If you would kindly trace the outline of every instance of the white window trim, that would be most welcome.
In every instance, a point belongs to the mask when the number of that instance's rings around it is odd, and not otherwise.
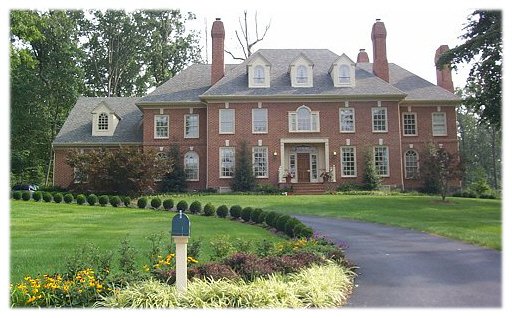
[[[403,112],[402,115],[402,132],[403,136],[418,136],[418,121],[417,119],[418,117],[416,112]],[[405,115],[412,115],[414,116],[415,124],[415,134],[406,134],[405,127]]]
[[[233,147],[220,147],[219,150],[219,178],[222,179],[231,179],[235,176],[223,176],[222,173],[222,150],[225,149],[233,149],[234,157],[234,169],[236,169],[236,149]]]
[[[447,136],[448,134],[447,123],[446,112],[433,112],[432,115],[432,135],[435,136]],[[435,133],[434,124],[434,116],[437,114],[443,114],[444,120],[443,124],[444,126],[444,132],[443,134]]]
[[[406,156],[407,152],[412,151],[416,153],[416,172],[418,175],[420,166],[419,165],[420,161],[419,160],[419,152],[413,149],[408,149],[404,152],[403,156],[404,156],[404,178],[408,180],[414,180],[418,178],[416,177],[408,177],[407,174],[407,163]]]
[[[199,114],[185,114],[184,117],[184,138],[187,139],[198,139],[199,137],[199,127],[200,129],[199,120]],[[197,136],[187,136],[186,130],[187,126],[187,118],[191,117],[193,116],[197,117],[197,124],[198,122],[197,129]]]
[[[255,160],[254,156],[256,147],[257,148],[264,149],[266,154],[266,174],[263,176],[254,176],[258,179],[268,179],[269,161],[268,151],[268,147],[266,146],[256,146],[252,147],[252,155],[253,173],[254,173]]]
[[[341,177],[344,178],[357,178],[358,173],[357,172],[357,158],[356,147],[354,146],[343,146],[341,147],[340,148],[340,157]],[[354,159],[354,175],[344,175],[343,164],[343,149],[345,148],[351,148],[353,149]]]
[[[227,109],[219,109],[219,134],[234,134],[236,129],[235,127],[236,123],[236,119],[235,121],[236,116],[235,109],[229,108]],[[233,130],[229,132],[223,132],[221,128],[222,128],[222,121],[221,113],[224,111],[228,111],[232,112],[233,116]]]
[[[339,65],[338,66],[338,72],[337,77],[338,85],[341,87],[348,87],[352,86],[352,74],[350,65],[346,64],[341,64]],[[346,68],[348,71],[348,77],[344,77],[341,76],[341,72],[342,68]],[[342,78],[346,79],[348,78],[348,82],[342,82]]]
[[[375,133],[387,133],[389,124],[388,121],[388,116],[387,107],[372,107],[371,114],[371,118],[372,132]],[[384,110],[385,116],[385,130],[375,130],[374,120],[374,110]]]
[[[268,134],[268,109],[266,108],[253,108],[252,111],[252,122],[251,120],[252,126],[252,133],[255,134]],[[266,121],[266,127],[265,131],[255,131],[255,127],[254,122],[255,117],[254,115],[255,111],[260,111],[263,110],[265,111]]]
[[[105,112],[103,112],[98,115],[97,130],[103,132],[109,131],[110,125],[110,115]],[[106,128],[102,128],[103,125],[106,125]],[[105,122],[102,121],[102,119],[105,119]]]
[[[320,132],[320,118],[319,111],[311,111],[311,109],[307,106],[303,105],[299,107],[294,111],[289,111],[288,114],[288,120],[289,132],[292,133],[313,133]],[[311,129],[312,130],[299,130],[297,129],[298,125],[298,112],[301,107],[307,108],[310,113],[311,127],[313,127],[313,115],[316,115],[317,121],[315,130]],[[293,127],[291,118],[293,117],[291,116],[295,116],[295,127]]]
[[[169,115],[165,115],[157,114],[159,115],[154,115],[154,139],[168,139],[170,134],[170,128]],[[167,135],[165,136],[157,136],[157,117],[167,117]]]
[[[355,116],[356,118],[355,112],[355,108],[351,107],[340,107],[339,110],[339,129],[340,133],[355,133],[356,129],[356,123]],[[353,120],[353,130],[350,131],[346,130],[342,130],[342,111],[344,110],[352,110]]]
[[[390,168],[389,161],[390,157],[389,148],[388,146],[380,145],[378,146],[374,146],[373,149],[373,153],[374,163],[376,166],[375,156],[375,152],[376,148],[386,148],[387,157],[386,164],[386,168],[387,174],[382,175],[378,174],[378,170],[377,173],[380,177],[389,177],[390,175]]]
[[[186,181],[199,181],[200,179],[200,174],[199,159],[199,155],[194,151],[188,151],[184,156],[184,163],[183,167],[186,172],[186,170],[187,168],[186,163],[186,159],[187,155],[192,154],[197,158],[197,178],[191,179],[186,178]],[[185,177],[186,175],[186,173],[185,172]]]

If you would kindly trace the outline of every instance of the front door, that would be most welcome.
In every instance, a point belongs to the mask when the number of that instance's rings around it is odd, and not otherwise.
[[[298,177],[297,181],[300,182],[310,182],[310,154],[308,153],[298,153],[297,156],[297,177]]]

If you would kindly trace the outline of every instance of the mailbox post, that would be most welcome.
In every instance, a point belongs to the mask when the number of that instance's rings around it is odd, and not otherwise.
[[[176,285],[177,291],[181,293],[187,291],[187,246],[188,240],[190,236],[190,222],[186,214],[184,214],[180,209],[179,213],[174,216],[172,220],[171,235],[176,245]]]

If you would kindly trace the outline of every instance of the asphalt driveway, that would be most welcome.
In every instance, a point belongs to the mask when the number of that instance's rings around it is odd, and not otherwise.
[[[376,224],[339,219],[304,216],[295,216],[313,229],[333,241],[347,245],[346,256],[359,266],[356,287],[348,303],[348,307],[433,307],[437,308],[452,307],[502,307],[502,253],[494,250],[476,247],[472,245],[415,231]]]

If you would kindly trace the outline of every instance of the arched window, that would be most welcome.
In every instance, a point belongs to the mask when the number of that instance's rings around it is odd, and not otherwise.
[[[302,84],[304,84],[308,82],[308,74],[307,69],[305,65],[300,65],[296,67],[298,68],[297,69],[296,82]]]
[[[348,65],[343,64],[339,66],[339,83],[342,84],[350,84],[350,70]]]
[[[188,152],[185,154],[184,161],[184,168],[185,172],[186,180],[191,181],[195,181],[199,180],[199,158],[197,153],[195,152]]]
[[[408,179],[415,179],[418,175],[418,155],[416,151],[414,150],[407,150],[405,154],[405,178]]]
[[[262,65],[258,65],[254,67],[253,79],[255,84],[264,84],[265,82],[265,70],[263,66]]]
[[[108,115],[105,113],[101,113],[98,117],[98,130],[108,130]]]
[[[294,132],[319,132],[319,111],[311,111],[309,107],[303,105],[298,108],[295,112],[289,112],[289,131]]]
[[[301,106],[297,111],[297,130],[302,131],[310,131],[311,129],[311,112],[309,108],[304,106]]]

